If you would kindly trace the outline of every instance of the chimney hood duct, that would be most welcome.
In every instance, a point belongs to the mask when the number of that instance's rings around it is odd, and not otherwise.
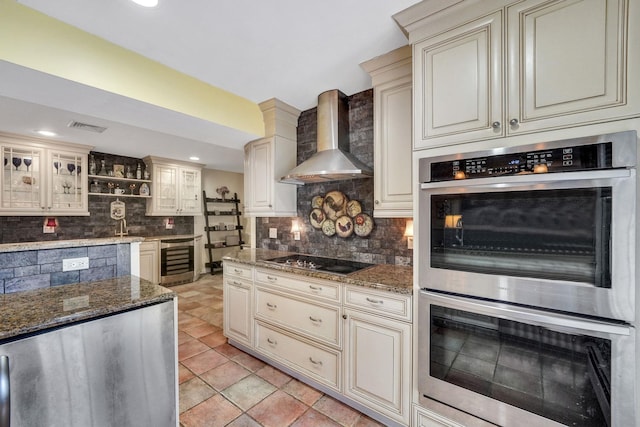
[[[321,93],[318,98],[317,117],[317,151],[314,155],[297,166],[286,175],[281,178],[280,182],[301,185],[308,183],[317,183],[362,178],[369,178],[373,176],[373,170],[349,153],[349,136],[347,96],[338,90],[332,90]]]

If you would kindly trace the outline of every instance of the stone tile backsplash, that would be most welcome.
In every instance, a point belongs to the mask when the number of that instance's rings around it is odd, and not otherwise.
[[[36,250],[0,253],[0,293],[9,293],[30,290],[52,286],[101,280],[122,276],[130,274],[131,260],[130,243],[94,246]],[[64,272],[62,270],[62,259],[79,258],[82,257],[89,257],[89,269]]]
[[[300,241],[295,241],[290,233],[292,218],[258,218],[256,222],[256,247],[263,248],[304,253],[321,256],[336,257],[364,262],[409,265],[413,264],[413,250],[407,249],[407,238],[403,236],[406,223],[405,218],[374,218],[375,226],[371,234],[365,238],[353,235],[347,239],[336,236],[328,237],[310,225],[309,216],[313,196],[325,194],[333,190],[338,190],[346,194],[351,200],[357,200],[361,203],[363,212],[373,215],[373,179],[356,179],[349,180],[299,186],[297,190],[297,218],[302,230]],[[371,89],[349,96],[350,150],[352,154],[369,166],[373,168],[373,135],[374,131],[373,104],[373,91]],[[297,165],[307,159],[316,152],[317,131],[316,126],[316,108],[301,112],[298,123],[297,134]],[[278,228],[278,238],[269,239],[269,228]]]

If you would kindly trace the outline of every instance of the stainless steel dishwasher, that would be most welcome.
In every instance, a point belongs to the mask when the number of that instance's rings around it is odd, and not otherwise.
[[[174,284],[192,282],[194,278],[194,238],[180,238],[178,239],[169,239],[161,241],[161,284]]]

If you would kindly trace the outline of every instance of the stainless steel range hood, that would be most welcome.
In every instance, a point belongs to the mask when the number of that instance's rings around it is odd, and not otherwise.
[[[317,152],[311,157],[293,169],[286,175],[281,178],[280,182],[302,185],[308,183],[313,183],[373,177],[373,170],[349,153],[349,143],[348,108],[346,95],[338,90],[330,90],[319,95],[317,111]]]

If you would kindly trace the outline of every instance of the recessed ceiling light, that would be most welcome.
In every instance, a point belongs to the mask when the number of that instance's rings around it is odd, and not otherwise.
[[[45,130],[37,130],[36,133],[43,136],[52,137],[58,135],[54,132]]]
[[[201,159],[200,158],[196,156],[191,156],[189,159],[193,161],[197,161]]]
[[[135,3],[144,7],[156,7],[158,4],[158,0],[131,0]]]

